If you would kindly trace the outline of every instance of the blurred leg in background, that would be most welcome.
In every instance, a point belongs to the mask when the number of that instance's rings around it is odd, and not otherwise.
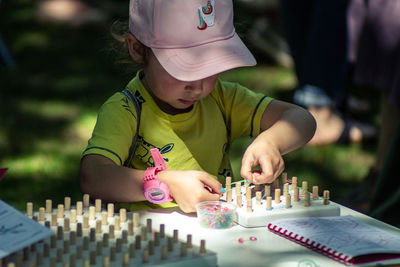
[[[375,127],[352,120],[348,112],[349,99],[346,89],[348,78],[347,43],[347,24],[346,20],[348,1],[344,0],[327,1],[321,0],[281,0],[280,4],[283,26],[294,62],[298,83],[294,96],[294,102],[307,108],[314,116],[317,122],[317,132],[309,144],[320,145],[336,143],[343,144],[354,142],[360,142],[374,137],[376,133]]]
[[[359,85],[377,89],[381,92],[380,121],[379,136],[375,162],[370,171],[369,175],[363,180],[361,185],[353,193],[350,199],[354,208],[363,211],[371,210],[370,206],[374,209],[383,204],[384,199],[392,199],[398,192],[400,180],[396,177],[389,178],[389,169],[395,172],[394,155],[398,156],[399,148],[396,132],[400,121],[400,6],[400,1],[396,0],[381,1],[377,0],[351,0],[348,17],[349,21],[350,53],[354,66],[354,83]],[[390,214],[390,210],[396,214],[393,204],[391,208],[379,214]],[[376,193],[375,198],[379,203],[370,202],[374,193]],[[397,207],[400,198],[397,196]]]
[[[43,21],[48,21],[52,22],[65,23],[75,26],[79,26],[88,23],[94,23],[103,21],[105,18],[105,13],[100,11],[101,10],[94,5],[97,3],[91,3],[90,1],[80,0],[43,0],[38,2],[37,15],[38,18]]]

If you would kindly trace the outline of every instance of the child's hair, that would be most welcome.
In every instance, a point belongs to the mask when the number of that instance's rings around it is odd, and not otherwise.
[[[126,36],[129,32],[129,23],[126,21],[120,21],[116,20],[111,26],[110,29],[110,33],[112,38],[110,41],[110,46],[111,50],[114,54],[115,58],[115,63],[117,64],[126,66],[127,69],[131,69],[136,70],[144,65],[146,65],[148,53],[152,51],[150,48],[141,43],[144,55],[144,63],[142,64],[133,61],[129,53],[128,46],[126,39]]]

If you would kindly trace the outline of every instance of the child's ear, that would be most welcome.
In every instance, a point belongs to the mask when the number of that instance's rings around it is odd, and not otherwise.
[[[126,42],[128,46],[129,53],[132,58],[136,63],[143,64],[144,62],[146,50],[144,46],[133,34],[129,33],[127,33],[125,37]]]

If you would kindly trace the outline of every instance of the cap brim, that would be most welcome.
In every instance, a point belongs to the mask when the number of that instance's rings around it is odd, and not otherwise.
[[[231,38],[212,42],[197,46],[184,48],[165,49],[163,48],[151,48],[154,54],[162,66],[170,75],[179,80],[186,81],[193,81],[202,79],[237,67],[252,66],[256,65],[256,60],[248,49],[244,44],[236,33]]]

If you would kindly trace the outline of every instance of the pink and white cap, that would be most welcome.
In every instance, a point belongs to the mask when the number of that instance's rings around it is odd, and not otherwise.
[[[233,24],[233,9],[232,0],[130,0],[129,21],[130,31],[145,45],[151,48],[159,62],[170,75],[179,80],[186,81],[193,81],[202,79],[227,70],[239,67],[256,65],[256,60],[235,32]]]

